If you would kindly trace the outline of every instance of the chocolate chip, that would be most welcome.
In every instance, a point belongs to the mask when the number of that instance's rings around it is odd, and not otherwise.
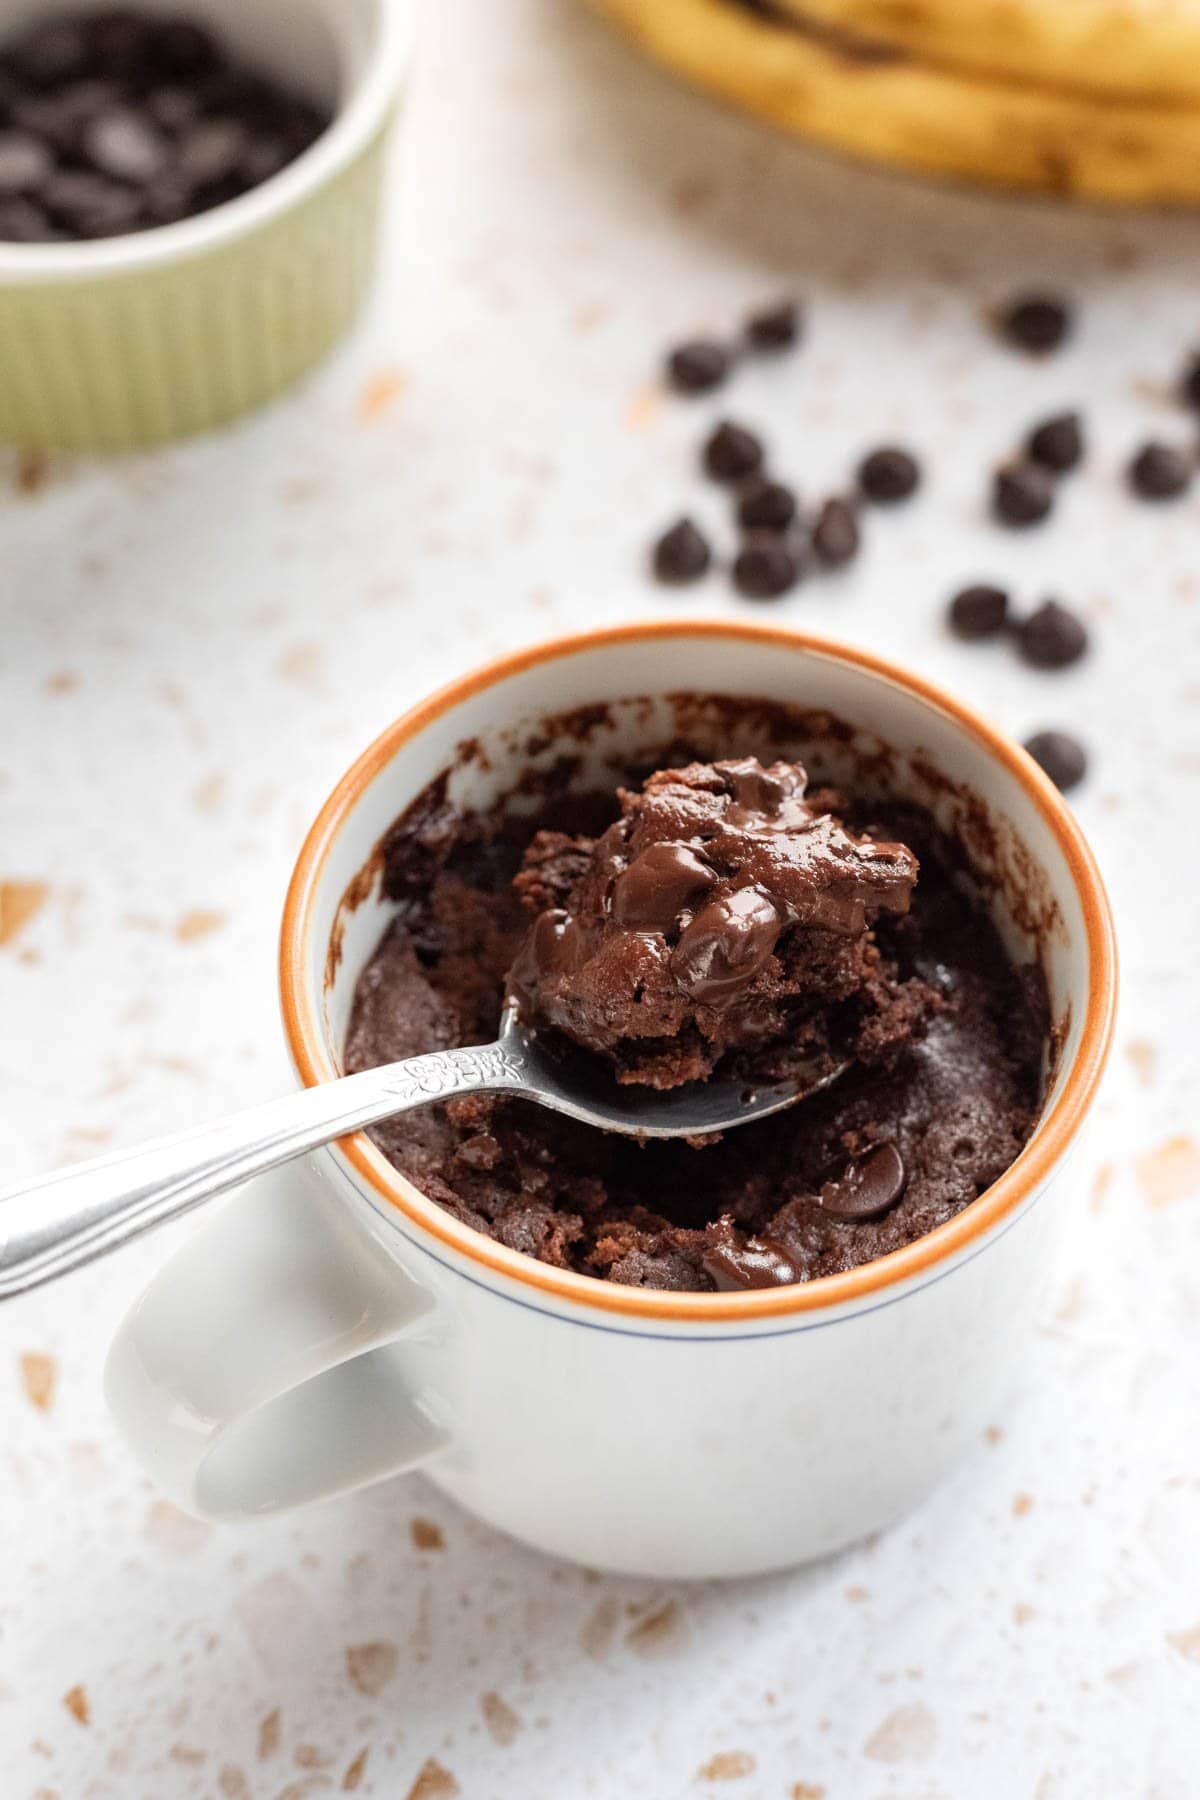
[[[44,187],[40,197],[52,219],[72,235],[83,239],[100,238],[124,234],[135,227],[139,220],[140,200],[135,192],[98,174],[85,171],[59,171]]]
[[[1186,364],[1179,380],[1178,388],[1180,400],[1188,406],[1200,408],[1200,354],[1193,354]]]
[[[795,586],[802,576],[803,564],[798,548],[776,533],[758,531],[748,536],[734,560],[732,572],[735,588],[746,598],[761,600],[778,598]]]
[[[920,479],[919,465],[911,454],[900,448],[888,446],[878,449],[867,456],[861,464],[858,473],[859,486],[866,497],[875,503],[892,504],[907,498],[916,490]]]
[[[1086,750],[1074,737],[1060,730],[1046,730],[1035,734],[1026,741],[1024,748],[1060,790],[1066,792],[1080,784],[1087,773],[1088,759]]]
[[[151,60],[164,74],[177,79],[193,79],[209,72],[219,66],[221,57],[211,33],[196,23],[181,19],[170,19],[153,27],[148,54]]]
[[[998,635],[1003,632],[1008,621],[1009,597],[1005,590],[986,584],[977,584],[965,588],[955,595],[949,604],[947,617],[950,629],[960,638],[970,641],[977,641]]]
[[[124,7],[114,7],[108,12],[98,13],[88,21],[88,60],[110,75],[129,75],[144,61],[150,45],[150,20]]]
[[[847,1221],[863,1221],[878,1218],[900,1199],[907,1181],[907,1173],[902,1156],[894,1143],[887,1142],[878,1145],[852,1162],[841,1176],[822,1187],[819,1197],[821,1208],[834,1218]]]
[[[53,173],[55,162],[49,150],[36,138],[19,131],[2,131],[0,135],[0,195],[10,196],[35,190]]]
[[[56,21],[36,28],[19,39],[7,52],[9,65],[19,78],[30,85],[39,88],[70,80],[84,71],[89,55],[88,41],[80,25],[72,21]]]
[[[171,135],[177,134],[196,121],[200,111],[199,101],[193,89],[181,84],[165,84],[150,91],[143,100],[146,112],[156,125]]]
[[[1079,660],[1088,649],[1088,632],[1077,615],[1055,600],[1047,600],[1017,627],[1018,646],[1024,659],[1033,666],[1046,669],[1063,668]]]
[[[26,197],[0,198],[0,241],[15,243],[40,243],[58,241],[62,235],[54,226],[41,207]]]
[[[216,119],[202,122],[187,130],[179,139],[175,170],[180,179],[197,189],[209,188],[235,176],[250,141],[248,128],[234,119]]]
[[[793,300],[786,300],[751,315],[746,321],[745,336],[749,345],[759,351],[778,351],[793,347],[798,341],[801,331],[801,318],[799,304]]]
[[[996,471],[993,482],[992,511],[997,520],[1013,527],[1026,527],[1043,521],[1051,511],[1055,492],[1052,474],[1039,463],[1019,461],[1004,466]]]
[[[1027,454],[1034,461],[1057,473],[1064,473],[1076,467],[1083,456],[1083,437],[1079,414],[1071,412],[1049,418],[1032,430],[1027,443]]]
[[[702,1265],[717,1291],[746,1291],[790,1284],[799,1279],[801,1271],[782,1247],[769,1239],[750,1236],[742,1237],[727,1219],[716,1230],[722,1230],[722,1239],[706,1248],[702,1257]]]
[[[1070,311],[1063,301],[1050,295],[1030,294],[1018,298],[1002,311],[999,321],[1001,332],[1013,345],[1029,353],[1046,354],[1057,348],[1067,336],[1072,324]]]
[[[702,459],[704,470],[713,478],[721,482],[739,481],[758,472],[764,460],[764,449],[761,439],[751,431],[730,421],[723,421],[715,428],[703,446]]]
[[[711,561],[711,551],[708,541],[690,518],[683,517],[660,537],[653,549],[653,568],[656,578],[665,584],[682,585],[700,578],[707,570]]]
[[[55,153],[69,159],[80,157],[82,135],[89,122],[102,112],[120,103],[121,90],[115,83],[99,79],[84,79],[41,95],[23,97],[13,109],[13,120],[29,133],[38,137]]]
[[[696,394],[714,390],[728,377],[732,364],[731,352],[724,346],[712,340],[693,340],[678,347],[669,355],[667,363],[667,378],[671,386],[679,393]]]
[[[737,513],[739,524],[748,529],[759,528],[772,531],[786,530],[795,518],[797,507],[796,495],[792,489],[781,483],[756,476],[746,483],[739,495]]]
[[[142,115],[127,107],[116,107],[99,115],[88,124],[83,134],[82,145],[84,156],[99,171],[116,179],[133,183],[149,183],[162,173],[168,158],[167,144],[154,126]]]
[[[851,502],[834,497],[824,502],[812,528],[812,545],[819,562],[830,568],[843,566],[855,557],[860,547],[860,534],[856,510]]]
[[[1129,484],[1143,498],[1158,500],[1174,498],[1185,492],[1192,482],[1195,461],[1178,448],[1154,441],[1144,445],[1130,463],[1128,471]]]

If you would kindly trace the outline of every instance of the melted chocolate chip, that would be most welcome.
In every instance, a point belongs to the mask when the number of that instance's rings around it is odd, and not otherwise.
[[[685,908],[709,891],[716,881],[715,872],[689,847],[681,843],[662,842],[648,846],[615,880],[611,895],[611,910],[614,921],[619,925],[638,930],[668,932],[674,927]]]
[[[895,1144],[889,1142],[878,1145],[851,1163],[841,1176],[823,1186],[818,1199],[823,1210],[839,1220],[858,1221],[878,1218],[901,1198],[907,1179],[907,1173],[903,1159]]]
[[[703,1267],[718,1291],[744,1291],[791,1284],[800,1278],[801,1271],[782,1247],[770,1240],[751,1236],[743,1239],[730,1227],[726,1241],[711,1245],[704,1254]]]
[[[672,975],[698,1003],[720,1007],[750,983],[772,953],[782,928],[781,916],[767,896],[750,887],[719,896],[707,904],[685,928],[671,957]]]

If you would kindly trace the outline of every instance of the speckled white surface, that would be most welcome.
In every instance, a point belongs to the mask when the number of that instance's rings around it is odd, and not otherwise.
[[[121,465],[54,465],[24,493],[10,458],[0,508],[0,879],[47,884],[45,902],[0,949],[0,1168],[12,1178],[278,1091],[288,1080],[277,1021],[272,954],[283,889],[306,822],[348,760],[410,700],[484,656],[565,628],[674,610],[733,611],[719,577],[687,601],[651,589],[639,572],[643,541],[685,501],[720,521],[690,467],[698,428],[719,407],[769,424],[779,463],[813,493],[840,483],[860,449],[894,434],[928,457],[921,501],[871,524],[868,552],[847,578],[806,587],[768,614],[896,653],[980,703],[1014,732],[1057,721],[1086,732],[1098,766],[1078,805],[1113,888],[1125,961],[1123,1021],[1040,1354],[1041,1380],[929,1506],[878,1542],[782,1580],[684,1591],[598,1579],[502,1542],[415,1480],[245,1532],[191,1524],[155,1498],[110,1427],[99,1394],[100,1361],[115,1322],[186,1225],[0,1312],[0,1789],[7,1799],[241,1800],[355,1791],[392,1800],[666,1800],[709,1793],[749,1800],[1083,1800],[1194,1796],[1200,1740],[1200,1152],[1192,1142],[1198,1066],[1194,820],[1200,783],[1200,494],[1159,511],[1124,499],[1121,460],[1145,434],[1190,435],[1162,391],[1199,329],[1197,221],[1107,217],[951,195],[811,156],[678,90],[565,0],[465,0],[429,11],[378,303],[358,338],[303,392],[228,436]],[[994,575],[1080,602],[1096,625],[1095,655],[1057,680],[943,636],[938,604],[961,577]],[[794,286],[811,299],[811,341],[795,360],[747,372],[719,403],[658,402],[651,384],[660,345]],[[1032,419],[1062,401],[1083,403],[1095,449],[1048,528],[1020,539],[988,524],[979,503],[984,469]],[[1078,336],[1053,363],[1033,367],[992,344],[980,308],[1027,278],[1067,286],[1082,304]]]

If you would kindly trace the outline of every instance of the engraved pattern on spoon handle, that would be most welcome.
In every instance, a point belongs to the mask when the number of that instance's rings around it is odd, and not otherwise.
[[[497,1044],[435,1053],[342,1078],[134,1149],[110,1154],[0,1193],[0,1299],[9,1297],[91,1261],[148,1230],[282,1163],[381,1119],[441,1099],[472,1092],[525,1090],[529,1084],[518,1055],[505,1045]]]

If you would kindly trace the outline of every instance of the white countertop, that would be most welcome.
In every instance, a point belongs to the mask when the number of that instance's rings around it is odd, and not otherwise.
[[[688,1590],[601,1579],[514,1548],[415,1480],[252,1529],[208,1529],[157,1500],[105,1416],[98,1377],[113,1326],[187,1224],[0,1312],[0,1786],[6,1800],[260,1800],[352,1791],[391,1800],[665,1800],[712,1793],[742,1800],[1083,1800],[1195,1796],[1200,1704],[1200,1154],[1190,1139],[1199,1087],[1195,813],[1200,792],[1200,492],[1165,509],[1126,500],[1119,468],[1145,434],[1190,435],[1161,392],[1200,331],[1200,220],[1104,216],[955,195],[810,155],[678,89],[568,0],[465,0],[429,13],[392,204],[387,264],[370,320],[321,376],[263,417],[215,440],[111,465],[0,469],[0,880],[46,885],[41,904],[0,949],[0,1168],[9,1179],[271,1095],[287,1085],[272,962],[282,891],[308,819],[353,754],[421,692],[497,651],[565,629],[653,614],[738,612],[720,578],[680,599],[642,577],[644,543],[685,504],[720,517],[690,466],[701,422],[723,409],[768,424],[781,465],[812,495],[839,485],[861,450],[894,437],[921,451],[929,478],[919,502],[870,521],[868,550],[851,573],[754,612],[892,652],[979,703],[1015,733],[1059,722],[1088,737],[1097,771],[1078,801],[1119,911],[1126,987],[1117,1050],[1080,1176],[1069,1257],[1045,1319],[1037,1385],[928,1505],[878,1542],[785,1578]],[[939,606],[960,580],[989,575],[1079,603],[1096,625],[1095,654],[1058,679],[944,636]],[[792,288],[809,297],[812,328],[803,354],[746,374],[715,402],[659,401],[652,386],[661,347]],[[989,525],[980,504],[987,466],[1058,402],[1082,404],[1095,449],[1046,529],[1020,536]],[[980,308],[1026,282],[1067,288],[1081,307],[1071,347],[1038,366],[994,346]]]

